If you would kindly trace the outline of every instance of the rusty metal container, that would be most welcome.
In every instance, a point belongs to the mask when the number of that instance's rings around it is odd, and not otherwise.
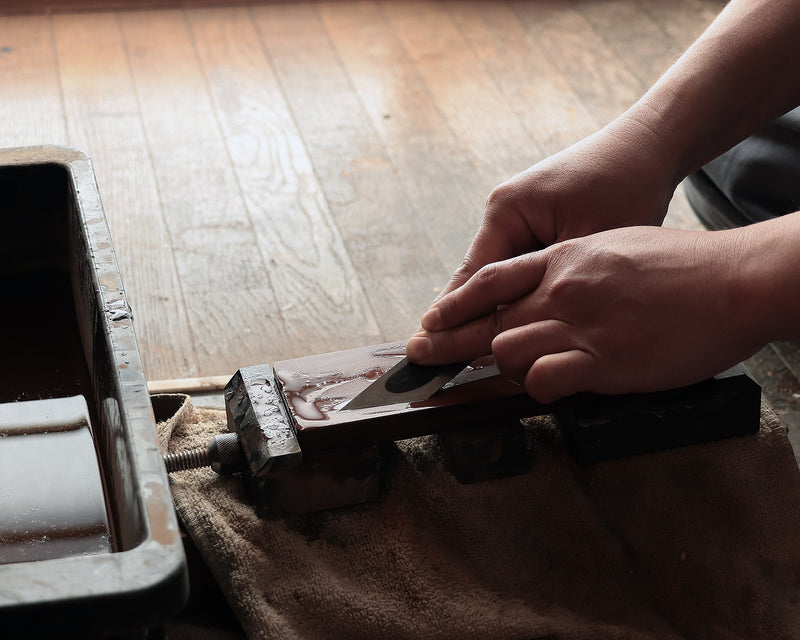
[[[188,594],[185,560],[166,475],[157,443],[153,415],[133,326],[90,161],[83,152],[63,146],[0,150],[0,364],[0,457],[4,487],[0,487],[0,607],[0,637],[70,635],[83,638],[102,635],[140,637],[180,610]]]

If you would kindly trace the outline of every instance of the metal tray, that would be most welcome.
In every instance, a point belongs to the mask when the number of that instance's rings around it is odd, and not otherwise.
[[[79,395],[86,399],[112,540],[108,549],[49,559],[0,563],[0,628],[2,637],[70,635],[77,637],[117,634],[139,637],[180,610],[189,594],[185,560],[166,475],[157,443],[153,415],[133,326],[90,161],[84,153],[64,146],[0,150],[0,342],[2,369],[0,404]],[[37,471],[21,456],[18,469],[4,475],[23,488]]]

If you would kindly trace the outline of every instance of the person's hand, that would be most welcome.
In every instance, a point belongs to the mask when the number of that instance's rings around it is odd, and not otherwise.
[[[502,374],[523,384],[528,394],[546,403],[577,392],[620,393],[660,390],[697,382],[741,361],[760,347],[746,297],[742,297],[748,281],[737,269],[741,234],[735,232],[689,232],[650,227],[628,227],[579,238],[484,267],[460,287],[441,298],[422,318],[423,329],[407,343],[410,360],[423,364],[455,362],[493,353]]]
[[[669,201],[681,177],[670,174],[668,143],[631,117],[621,117],[606,128],[563,151],[540,162],[497,187],[488,198],[482,223],[462,262],[440,295],[444,295],[461,285],[483,266],[529,252],[557,242],[623,226],[660,224],[666,214]]]

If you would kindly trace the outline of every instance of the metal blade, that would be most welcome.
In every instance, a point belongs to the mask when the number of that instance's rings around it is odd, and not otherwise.
[[[501,375],[499,369],[495,363],[488,364],[490,365],[472,368],[476,365],[468,366],[462,371],[448,382],[442,386],[442,390],[446,390],[460,385],[474,382],[488,378]]]
[[[405,357],[341,408],[347,410],[377,407],[400,403],[420,402],[428,399],[470,363],[466,362],[444,365],[425,366],[413,363]]]

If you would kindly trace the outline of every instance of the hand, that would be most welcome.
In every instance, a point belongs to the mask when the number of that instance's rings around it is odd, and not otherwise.
[[[669,153],[663,140],[631,117],[623,116],[601,131],[530,168],[497,187],[488,199],[482,223],[461,265],[443,291],[441,296],[461,285],[483,266],[529,252],[557,242],[621,226],[660,224],[666,214],[668,203],[681,176],[673,176],[669,170]]]
[[[691,232],[649,227],[627,227],[580,238],[484,267],[459,288],[441,298],[423,317],[421,330],[407,345],[408,356],[415,362],[427,364],[466,360],[492,352],[503,375],[523,383],[528,394],[543,403],[581,391],[604,393],[643,392],[677,387],[705,379],[743,360],[760,347],[743,288],[747,280],[737,270],[737,257],[741,252],[738,232]]]

